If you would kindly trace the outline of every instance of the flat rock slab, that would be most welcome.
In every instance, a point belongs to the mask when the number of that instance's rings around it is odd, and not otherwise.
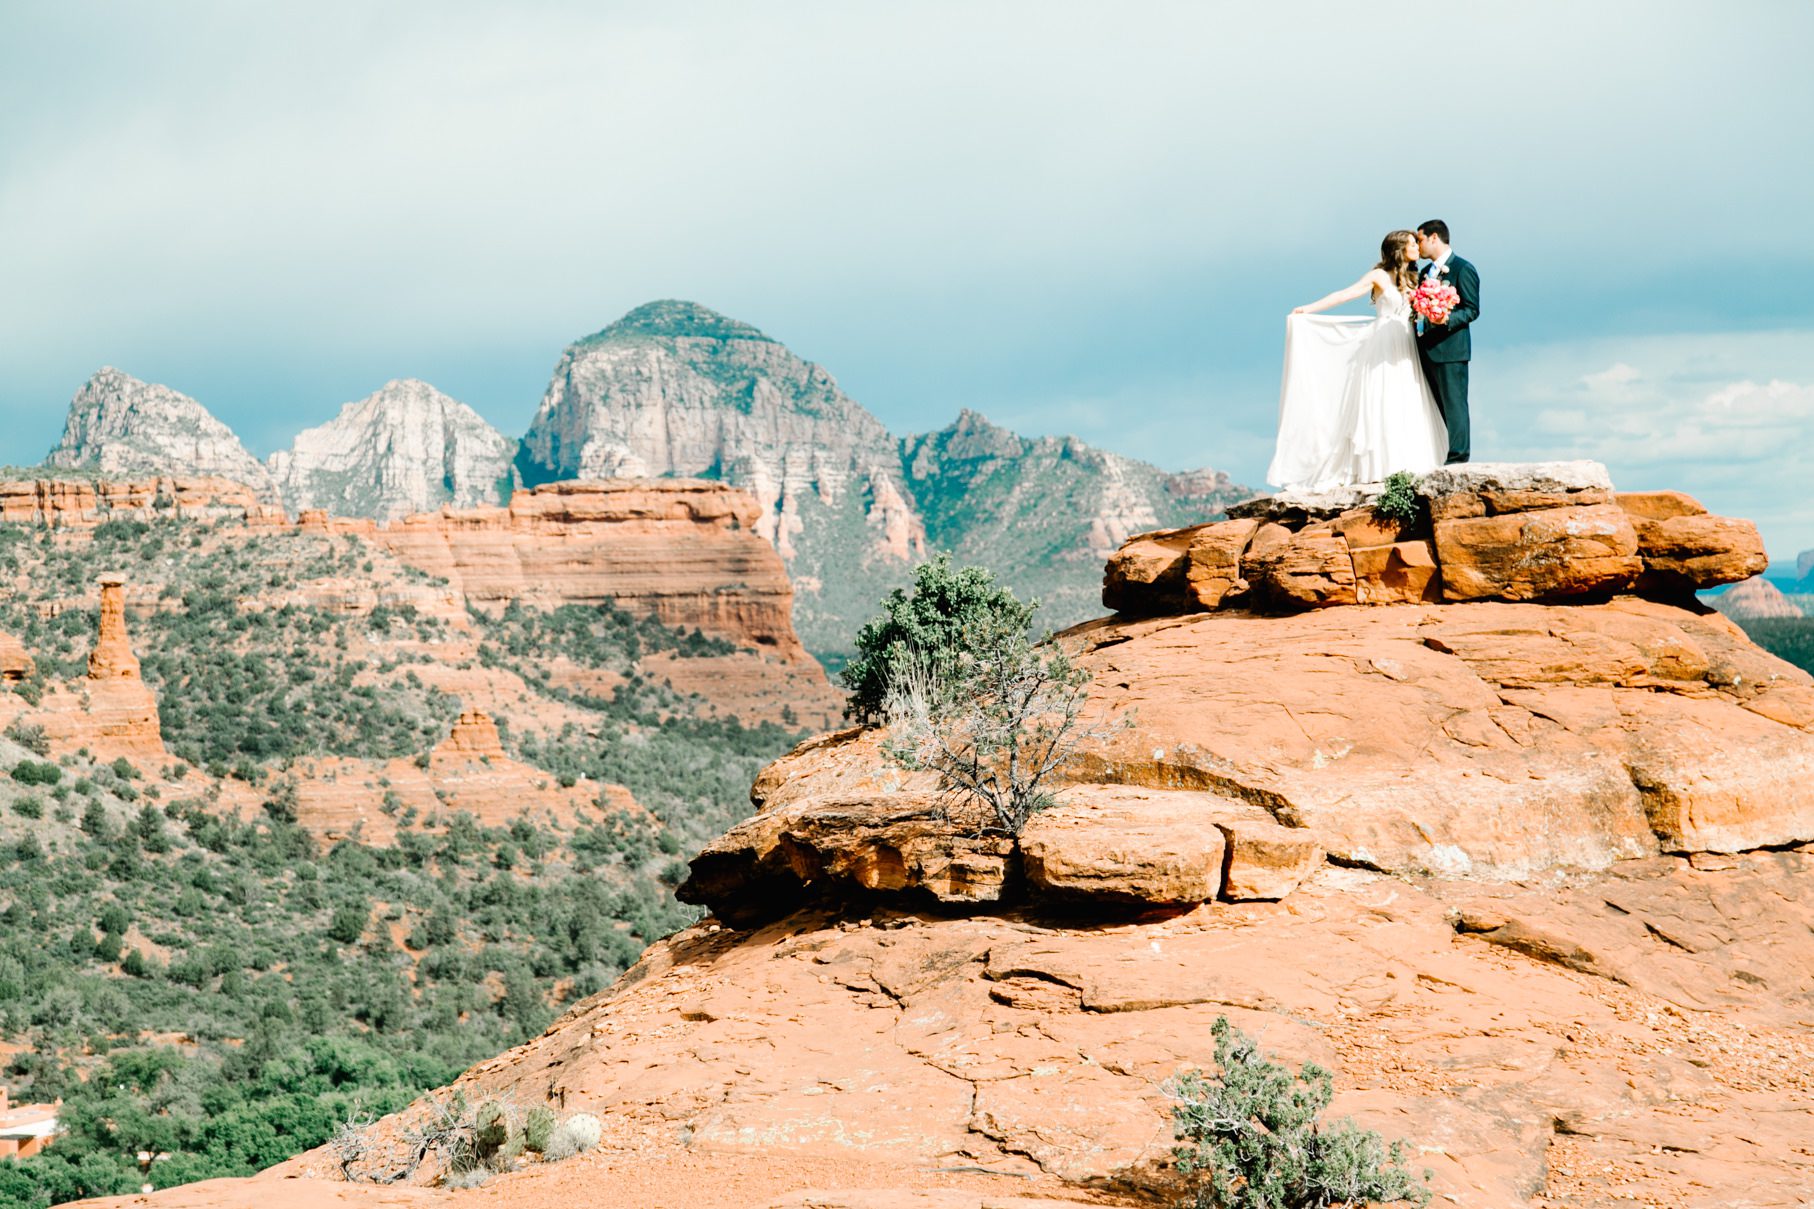
[[[1814,678],[1758,649],[1721,616],[1624,597],[1611,603],[1565,607],[1488,603],[1321,610],[1284,618],[1230,612],[1145,621],[1106,621],[1073,633],[1094,676],[1092,709],[1133,715],[1136,727],[1086,759],[1090,779],[1174,789],[1195,788],[1261,805],[1275,819],[1306,829],[1336,858],[1402,873],[1513,880],[1561,869],[1593,869],[1660,851],[1736,851],[1813,840]]]

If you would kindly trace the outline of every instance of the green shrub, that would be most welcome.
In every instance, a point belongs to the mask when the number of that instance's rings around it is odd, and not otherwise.
[[[1407,471],[1398,471],[1390,474],[1384,482],[1384,491],[1373,506],[1375,512],[1383,517],[1405,525],[1417,520],[1419,506],[1417,490],[1418,478]]]
[[[351,944],[357,942],[363,934],[367,920],[367,912],[364,908],[349,905],[336,908],[332,914],[327,934],[333,939],[343,944]]]
[[[10,772],[14,780],[21,784],[32,785],[55,785],[62,780],[62,769],[54,763],[36,761],[27,759],[19,761]]]
[[[856,655],[840,674],[851,695],[845,713],[853,720],[871,722],[880,719],[891,674],[916,651],[935,661],[977,642],[1008,635],[1026,636],[1037,603],[1021,603],[1008,588],[996,585],[992,572],[980,567],[954,568],[949,554],[941,554],[917,568],[911,593],[897,588],[882,602],[882,613],[865,624],[856,637]]]
[[[1431,1192],[1403,1168],[1403,1142],[1386,1146],[1378,1135],[1344,1120],[1326,1124],[1318,1118],[1334,1096],[1331,1073],[1313,1064],[1305,1064],[1296,1075],[1264,1057],[1253,1040],[1219,1017],[1212,1027],[1218,1076],[1187,1070],[1166,1086],[1173,1099],[1174,1159],[1190,1190],[1180,1209],[1324,1209],[1377,1202],[1427,1205]]]

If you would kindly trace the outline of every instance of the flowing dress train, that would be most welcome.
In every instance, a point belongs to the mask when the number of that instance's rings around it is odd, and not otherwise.
[[[1379,482],[1397,470],[1422,475],[1444,464],[1448,434],[1418,359],[1407,297],[1390,285],[1374,299],[1374,318],[1298,314],[1288,317],[1277,446],[1266,477],[1269,483],[1287,490],[1321,491],[1348,485]]]

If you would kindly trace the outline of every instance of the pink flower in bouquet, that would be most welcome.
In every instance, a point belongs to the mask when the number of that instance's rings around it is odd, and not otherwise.
[[[1453,309],[1459,302],[1458,290],[1433,276],[1420,282],[1412,294],[1410,301],[1413,311],[1428,323],[1445,324]]]

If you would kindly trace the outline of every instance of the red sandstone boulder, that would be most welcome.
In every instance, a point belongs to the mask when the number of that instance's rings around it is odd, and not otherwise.
[[[0,681],[16,682],[28,679],[34,671],[35,663],[21,642],[10,634],[0,631]]]
[[[1241,575],[1242,558],[1260,526],[1259,520],[1234,520],[1202,526],[1195,530],[1188,548],[1185,572],[1185,593],[1192,603],[1203,609],[1217,609],[1228,597],[1244,592],[1247,586]]]
[[[1216,898],[1222,887],[1227,843],[1216,816],[1236,810],[1236,804],[1207,793],[1154,790],[1114,786],[1078,786],[1066,791],[1061,803],[1032,817],[1021,835],[1022,868],[1029,887],[1038,894],[1061,899],[1088,899],[1131,904],[1192,905]]]
[[[1345,540],[1338,534],[1327,531],[1307,530],[1261,547],[1257,539],[1243,563],[1243,574],[1258,599],[1274,608],[1289,610],[1356,604],[1357,598],[1354,564]]]
[[[1129,538],[1110,558],[1105,567],[1102,595],[1103,606],[1109,610],[1137,615],[1191,611],[1193,606],[1186,589],[1187,554],[1196,535],[1210,526],[1193,526],[1186,528],[1150,532]]]
[[[1441,568],[1444,597],[1450,600],[1484,600],[1535,601],[1620,591],[1632,585],[1643,571],[1636,531],[1627,513],[1612,503],[1578,507],[1547,508],[1489,516],[1435,521],[1435,547]]]
[[[1765,572],[1769,559],[1755,525],[1748,520],[1701,514],[1637,521],[1638,544],[1647,577],[1661,588],[1695,590],[1742,581]]]

